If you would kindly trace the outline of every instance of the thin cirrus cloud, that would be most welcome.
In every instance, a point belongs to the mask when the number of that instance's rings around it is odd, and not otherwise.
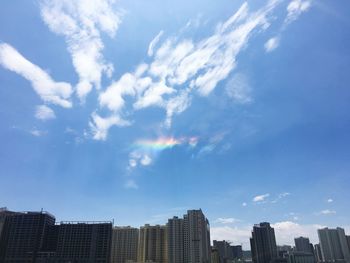
[[[149,55],[147,56],[153,56],[155,47],[158,43],[161,37],[164,33],[164,32],[162,29],[151,42],[150,42],[147,54]]]
[[[229,217],[231,218],[218,218],[214,221],[215,223],[226,224],[232,224],[234,223],[241,222],[241,220],[235,218]]]
[[[48,103],[55,104],[61,106],[65,108],[69,108],[73,105],[70,100],[72,89],[70,84],[65,82],[55,82],[49,75],[49,74],[39,67],[28,60],[22,55],[14,48],[8,44],[4,43],[0,43],[0,64],[5,68],[18,74],[29,81],[31,83],[34,90],[40,97],[43,101]]]
[[[92,0],[88,1],[80,0],[71,1],[67,0],[42,0],[40,3],[42,18],[52,32],[65,37],[68,50],[71,55],[73,64],[79,77],[79,82],[76,87],[76,91],[79,98],[83,100],[93,87],[100,88],[102,75],[105,74],[110,77],[113,71],[113,65],[105,61],[102,53],[104,46],[101,37],[101,31],[113,38],[121,22],[121,13],[113,10],[114,0]]]
[[[207,96],[213,91],[219,82],[227,78],[237,64],[236,57],[245,47],[253,33],[260,29],[266,29],[269,25],[269,15],[280,2],[276,0],[270,2],[256,12],[249,12],[248,4],[244,3],[228,20],[217,25],[214,34],[197,42],[190,39],[180,39],[180,37],[169,37],[159,44],[159,38],[163,33],[158,34],[151,43],[149,49],[152,60],[149,64],[141,64],[137,66],[135,72],[125,74],[101,93],[99,99],[100,107],[109,109],[112,115],[118,116],[122,119],[126,96],[135,100],[131,106],[135,111],[150,107],[160,107],[166,111],[165,127],[170,127],[174,115],[182,113],[191,105],[191,100],[194,95]],[[249,101],[246,91],[236,89],[231,95],[244,101]],[[94,131],[99,132],[100,127],[96,124]],[[155,49],[155,42],[159,47]]]
[[[253,198],[253,202],[264,202],[270,195],[269,193],[265,193],[267,194],[258,195]]]
[[[36,109],[35,117],[38,119],[45,121],[48,120],[57,118],[53,110],[49,107],[45,105],[39,105],[41,106],[37,106]]]
[[[320,215],[332,215],[336,214],[336,211],[327,209],[321,211],[317,214]]]

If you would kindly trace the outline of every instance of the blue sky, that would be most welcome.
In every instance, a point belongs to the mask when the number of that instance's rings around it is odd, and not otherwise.
[[[188,209],[201,208],[210,220],[212,238],[232,240],[247,247],[252,224],[264,221],[273,222],[279,244],[290,244],[295,236],[305,235],[317,242],[316,229],[322,226],[343,226],[349,230],[350,140],[349,90],[350,74],[350,20],[346,12],[350,4],[343,1],[279,0],[246,2],[235,0],[167,1],[105,0],[83,1],[53,0],[23,1],[16,0],[0,2],[0,134],[1,145],[0,156],[0,205],[15,210],[47,210],[56,215],[57,220],[115,220],[115,224],[139,226],[145,223],[159,224],[176,215],[180,216]]]

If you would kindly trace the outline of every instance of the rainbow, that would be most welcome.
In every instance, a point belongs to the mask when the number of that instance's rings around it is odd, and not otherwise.
[[[152,140],[139,140],[137,141],[132,145],[136,148],[141,148],[147,150],[157,151],[161,151],[166,149],[170,149],[178,145],[187,144],[188,144],[192,147],[194,147],[197,143],[198,139],[195,137],[185,138],[183,137],[178,139],[173,137],[162,137]]]

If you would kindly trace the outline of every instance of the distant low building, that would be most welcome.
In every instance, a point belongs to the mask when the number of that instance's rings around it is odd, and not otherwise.
[[[288,254],[287,258],[287,262],[290,263],[315,263],[315,258],[313,254],[312,253],[302,252],[295,251]]]

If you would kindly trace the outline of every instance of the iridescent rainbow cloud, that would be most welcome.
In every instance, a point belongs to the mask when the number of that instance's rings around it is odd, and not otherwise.
[[[187,137],[182,137],[178,139],[173,137],[162,137],[152,140],[139,140],[134,143],[133,146],[137,148],[141,148],[146,150],[159,151],[172,148],[177,145],[181,145],[186,144],[190,145],[191,147],[195,147],[198,141],[198,137],[193,137],[185,138]]]

